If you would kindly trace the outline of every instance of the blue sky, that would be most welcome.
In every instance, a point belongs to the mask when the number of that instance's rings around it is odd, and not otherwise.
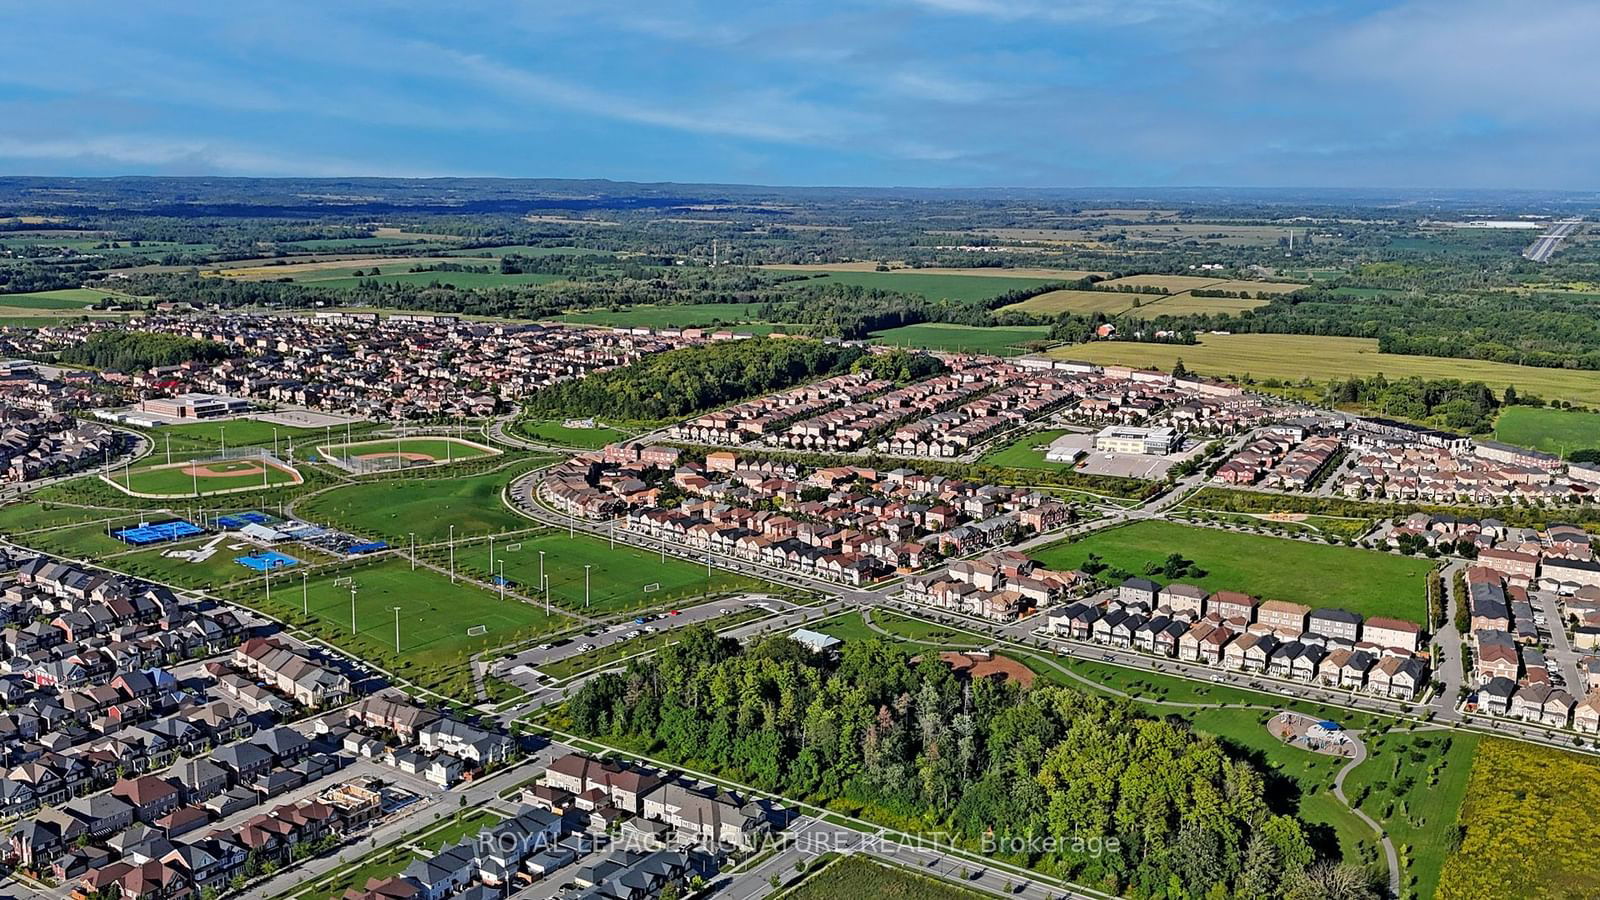
[[[1600,94],[1590,73],[1600,2],[1454,0],[819,0],[811,3],[572,0],[562,3],[393,0],[274,0],[261,4],[0,0],[0,174],[477,175],[816,185],[1117,186],[1595,187]]]

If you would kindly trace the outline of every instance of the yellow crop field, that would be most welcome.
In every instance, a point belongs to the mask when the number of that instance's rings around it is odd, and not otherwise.
[[[1150,274],[1123,277],[1102,282],[1102,285],[1114,288],[1125,286],[1162,288],[1174,293],[1201,288],[1210,288],[1227,282],[1223,279],[1199,276]]]
[[[1513,384],[1520,392],[1592,405],[1600,404],[1600,379],[1592,372],[1531,367],[1482,361],[1378,353],[1376,339],[1290,335],[1242,334],[1202,336],[1198,345],[1105,342],[1065,345],[1049,350],[1051,356],[1107,364],[1129,365],[1169,370],[1180,357],[1191,371],[1225,377],[1277,378],[1295,381],[1308,377],[1317,382],[1356,375],[1366,377],[1380,372],[1389,377],[1452,378],[1483,381],[1496,391]]]
[[[999,268],[995,267],[969,268],[936,267],[916,268],[904,267],[891,261],[892,274],[911,274],[957,276],[1025,278],[1043,278],[1073,281],[1093,275],[1106,274],[1092,271],[1036,267]],[[783,271],[818,272],[876,272],[880,263],[872,261],[854,261],[838,263],[799,264],[772,264],[759,266],[759,268]]]
[[[1266,305],[1269,301],[1258,299],[1245,299],[1201,297],[1186,292],[1163,296],[1141,296],[1144,302],[1138,307],[1127,310],[1128,314],[1145,319],[1163,315],[1226,314],[1232,315],[1250,309]]]
[[[264,280],[291,277],[302,274],[355,267],[364,268],[373,268],[383,265],[405,264],[409,267],[415,265],[462,264],[463,260],[458,258],[398,257],[347,257],[278,265],[266,265],[216,269],[206,273],[241,280]]]
[[[1154,301],[1157,297],[1121,292],[1103,291],[1057,290],[1038,295],[1000,308],[999,312],[1019,312],[1043,315],[1057,315],[1064,313],[1087,315],[1098,313],[1113,315],[1128,311],[1136,301],[1146,303]]]

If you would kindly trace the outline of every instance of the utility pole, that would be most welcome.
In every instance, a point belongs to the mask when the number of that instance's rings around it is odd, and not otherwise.
[[[585,575],[585,609],[588,610],[590,606],[590,564],[584,565]]]

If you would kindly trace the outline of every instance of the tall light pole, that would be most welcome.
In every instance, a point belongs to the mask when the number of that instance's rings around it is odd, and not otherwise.
[[[269,605],[271,600],[270,587],[270,563],[263,566],[263,573],[265,585],[265,598]]]
[[[454,567],[454,550],[453,535],[455,526],[452,523],[449,527],[449,563],[450,575],[452,583],[456,583],[456,577]]]
[[[545,612],[548,618],[550,614],[550,603],[549,582],[548,577],[542,576],[541,580],[544,593],[545,605]]]
[[[411,570],[415,571],[417,566],[416,547],[416,536],[415,532],[410,532],[411,562]]]
[[[492,576],[495,571],[494,542],[494,535],[490,534],[488,538],[488,549],[489,571]]]
[[[395,623],[395,647],[397,656],[400,652],[400,627],[398,614],[401,609],[399,606],[392,607],[395,615],[394,619]]]
[[[308,605],[308,572],[302,569],[303,614],[303,616],[309,618]]]
[[[279,457],[278,434],[275,426],[273,427],[273,457]]]
[[[219,436],[221,447],[221,456],[226,459],[226,450],[225,425],[219,425]]]
[[[610,549],[615,549],[615,533],[616,519],[612,518],[610,521]]]
[[[504,602],[506,593],[506,581],[504,573],[504,562],[502,558],[499,562],[500,594],[500,599]]]
[[[539,549],[539,577],[541,585],[545,583],[545,551]]]
[[[585,574],[585,609],[588,610],[590,606],[590,573],[591,565],[587,564],[584,566]]]
[[[350,591],[351,599],[351,632],[353,636],[356,632],[356,601],[357,589],[353,584]]]
[[[164,436],[165,437],[166,451],[166,462],[170,465],[172,461],[171,453],[170,440],[171,435],[168,431]]]

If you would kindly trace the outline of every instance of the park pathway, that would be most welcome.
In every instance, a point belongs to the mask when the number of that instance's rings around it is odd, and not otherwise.
[[[1333,795],[1374,831],[1379,838],[1389,872],[1389,896],[1400,897],[1401,876],[1398,855],[1390,838],[1378,822],[1349,801],[1342,787],[1347,775],[1367,759],[1366,743],[1360,738],[1360,731],[1346,733],[1355,745],[1355,752],[1350,761],[1336,773],[1333,786]]]

